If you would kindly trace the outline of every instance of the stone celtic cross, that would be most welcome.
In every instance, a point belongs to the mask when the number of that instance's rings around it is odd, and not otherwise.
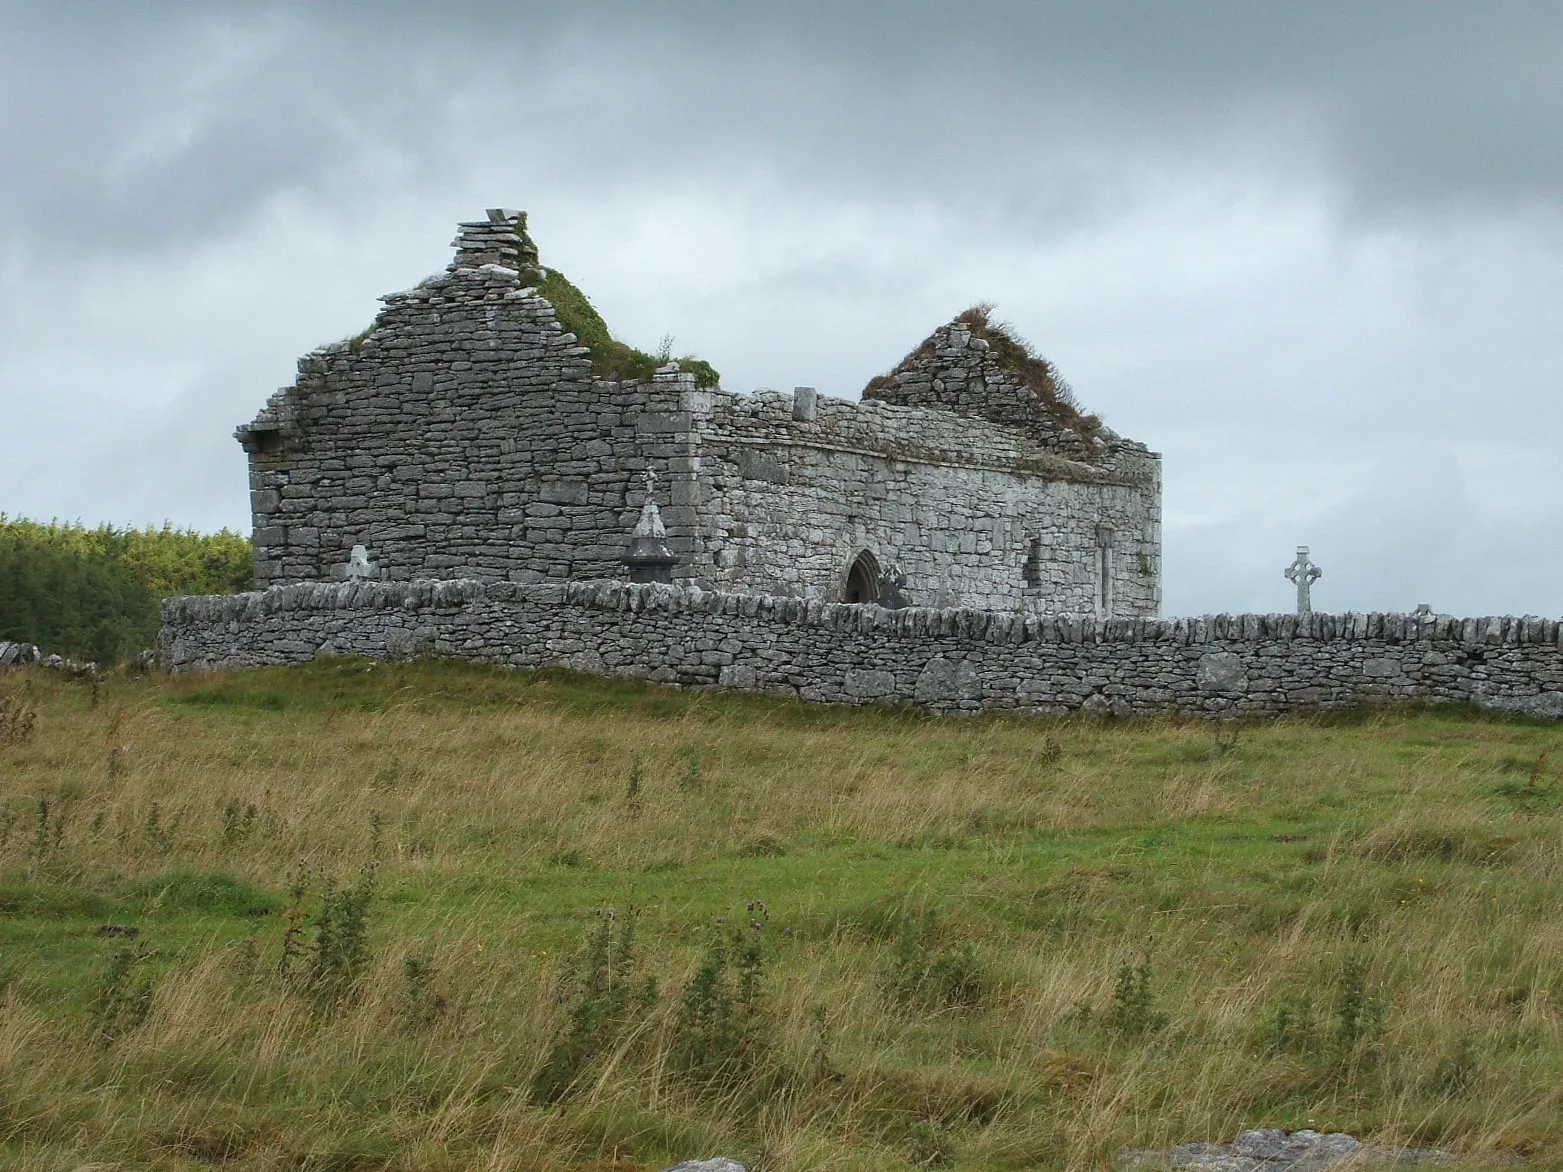
[[[1311,604],[1310,591],[1312,583],[1322,576],[1323,570],[1309,560],[1309,548],[1305,546],[1298,546],[1296,559],[1284,571],[1285,577],[1296,584],[1297,592],[1297,614],[1306,615],[1311,613]]]

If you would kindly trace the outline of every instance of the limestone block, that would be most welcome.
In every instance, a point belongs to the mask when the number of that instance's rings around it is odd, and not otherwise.
[[[753,666],[742,664],[730,664],[721,668],[718,679],[720,686],[744,690],[752,690],[756,688],[758,683],[757,672]]]
[[[1200,690],[1210,693],[1246,691],[1247,687],[1247,676],[1242,657],[1230,652],[1208,652],[1199,659],[1196,677]]]
[[[936,656],[927,663],[919,675],[914,688],[914,698],[921,704],[930,705],[950,701],[981,700],[983,693],[981,681],[973,664],[967,659],[952,660],[942,656]]]
[[[843,686],[847,696],[856,699],[881,699],[893,696],[896,691],[895,675],[890,671],[867,669],[847,669],[844,675]]]

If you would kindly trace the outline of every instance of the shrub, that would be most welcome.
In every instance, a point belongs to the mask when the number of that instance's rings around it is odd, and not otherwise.
[[[227,530],[210,536],[171,528],[122,529],[51,523],[47,525],[0,515],[0,639],[34,643],[50,652],[107,663],[126,659],[154,643],[160,621],[159,600],[167,595],[187,593],[229,593],[248,589],[253,583],[253,553],[249,540]]]

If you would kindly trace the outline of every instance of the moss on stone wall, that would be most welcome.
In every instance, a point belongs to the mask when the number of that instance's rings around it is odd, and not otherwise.
[[[656,370],[670,360],[677,361],[681,370],[694,374],[698,388],[718,385],[720,375],[709,362],[689,355],[673,359],[666,355],[655,356],[615,339],[605,321],[586,295],[561,272],[537,265],[537,285],[541,294],[554,308],[562,327],[576,336],[578,343],[590,348],[593,374],[606,379],[650,381]],[[523,260],[536,260],[538,252],[527,231],[526,218],[523,213],[517,221],[516,230],[522,241]]]

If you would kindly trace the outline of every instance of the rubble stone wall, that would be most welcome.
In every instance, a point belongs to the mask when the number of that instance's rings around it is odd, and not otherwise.
[[[895,403],[698,390],[693,376],[668,367],[647,383],[594,378],[589,354],[533,284],[539,272],[514,214],[496,210],[488,220],[462,224],[450,268],[408,291],[389,295],[369,331],[304,356],[295,383],[278,391],[239,436],[249,457],[258,586],[343,579],[354,546],[364,545],[381,580],[454,579],[524,583],[616,577],[652,473],[677,580],[709,588],[835,600],[860,553],[907,575],[905,597],[920,605],[958,605],[1032,612],[1157,613],[1160,581],[1160,465],[1144,446],[1112,437],[1087,461],[1053,436],[950,411],[940,401]],[[969,333],[951,326],[936,332],[933,354],[954,368],[987,369]]]
[[[967,609],[888,609],[610,581],[530,584],[454,581],[295,584],[242,595],[169,599],[164,605],[160,649],[165,667],[175,672],[297,663],[325,654],[358,654],[381,660],[431,654],[526,668],[554,666],[696,687],[718,686],[832,703],[910,702],[937,712],[1007,711],[1259,715],[1372,702],[1461,702],[1549,717],[1563,716],[1563,625],[1556,620],[1383,614],[1243,615],[1170,620],[1027,616]]]
[[[820,398],[810,419],[794,419],[795,395],[761,393],[750,396],[716,396],[711,412],[697,416],[702,512],[711,565],[700,576],[716,589],[829,598],[858,553],[867,550],[881,567],[905,576],[904,594],[913,605],[1054,613],[1156,614],[1160,601],[1160,472],[1158,458],[1142,449],[1125,451],[1111,469],[1086,465],[1052,455],[1012,428],[936,410]]]
[[[365,337],[321,348],[300,360],[297,382],[274,395],[258,419],[238,432],[249,454],[257,585],[340,578],[353,545],[366,545],[385,579],[465,577],[520,581],[613,575],[641,505],[641,472],[684,453],[679,436],[639,426],[643,415],[676,412],[687,378],[625,384],[593,378],[586,351],[559,325],[554,308],[531,287],[522,287],[516,267],[514,226],[466,224],[452,268],[414,289],[382,298],[386,305]],[[686,542],[693,517],[673,510],[663,515],[671,536]]]

